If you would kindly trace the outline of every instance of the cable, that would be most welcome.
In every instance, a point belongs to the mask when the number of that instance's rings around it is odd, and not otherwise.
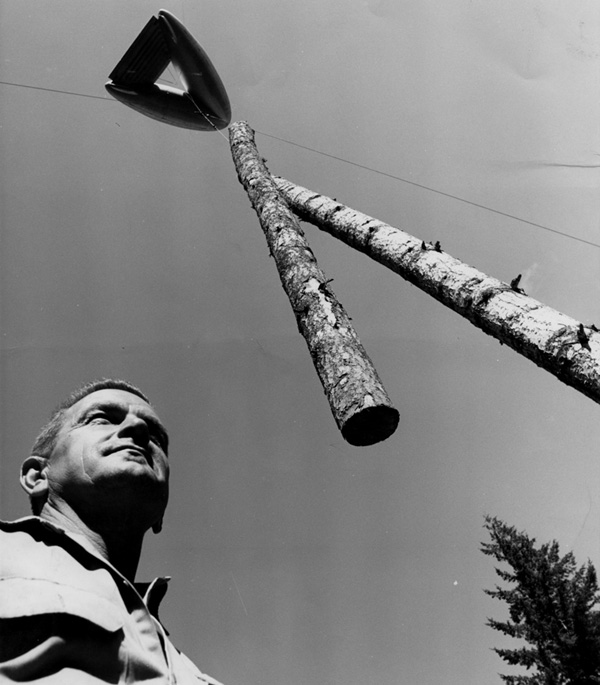
[[[64,94],[74,96],[90,98],[103,100],[109,102],[114,102],[114,98],[107,97],[97,96],[54,89],[34,86],[23,84],[0,81],[0,85],[5,85],[49,92]]]
[[[600,249],[600,244],[581,238],[511,214],[460,197],[389,173],[385,172],[327,153],[263,132],[256,130],[257,133],[324,156],[340,161],[365,170],[435,193],[508,218],[545,230]]]
[[[328,153],[255,129],[256,133],[317,154],[387,177],[461,202],[520,222],[555,234],[600,249],[600,244],[567,233],[487,206],[404,178]],[[116,102],[111,98],[91,95],[61,90],[10,82],[0,81],[0,85],[5,85],[43,91],[102,100],[106,102]],[[208,118],[204,115],[207,120],[222,137],[226,139],[225,135],[213,125]]]
[[[186,94],[187,98],[191,101],[197,112],[202,115],[209,124],[209,125],[213,127],[214,131],[218,133],[229,143],[227,136],[225,136],[221,130],[217,128],[207,115],[200,109],[191,96],[187,92]]]

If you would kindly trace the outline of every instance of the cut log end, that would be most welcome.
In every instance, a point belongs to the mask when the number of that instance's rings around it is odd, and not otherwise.
[[[342,426],[341,431],[344,438],[348,443],[354,446],[369,446],[385,440],[395,432],[399,422],[399,412],[393,407],[386,405],[369,407],[355,414]]]

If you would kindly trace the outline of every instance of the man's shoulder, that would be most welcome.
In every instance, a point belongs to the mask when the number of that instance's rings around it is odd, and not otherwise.
[[[86,579],[90,572],[101,568],[102,564],[85,550],[78,541],[73,539],[66,531],[52,523],[38,517],[33,516],[7,522],[0,522],[0,580],[17,577],[30,580],[40,579],[61,584],[74,584],[86,588],[92,581]]]
[[[34,516],[14,521],[0,521],[0,547],[2,550],[0,557],[0,569],[5,564],[20,556],[19,553],[25,554],[37,543],[36,536],[36,530],[40,528]]]
[[[46,527],[44,522],[36,517],[29,517],[15,521],[0,522],[0,580],[17,577],[44,577],[50,572],[51,561],[57,562],[55,549],[54,538],[59,534]],[[68,557],[69,555],[61,550],[61,556]]]
[[[0,520],[0,533],[9,533],[29,528],[31,525],[35,526],[42,520],[36,516],[27,516],[11,521]]]
[[[111,632],[118,629],[124,624],[120,615],[120,597],[119,592],[110,574],[93,561],[85,565],[77,558],[78,548],[61,529],[36,517],[10,522],[3,522],[0,526],[0,619],[8,619],[49,614],[68,614],[88,620]]]
[[[32,536],[43,535],[62,534],[65,532],[56,525],[37,516],[32,515],[9,521],[0,520],[0,535],[9,535],[13,533],[25,532]]]

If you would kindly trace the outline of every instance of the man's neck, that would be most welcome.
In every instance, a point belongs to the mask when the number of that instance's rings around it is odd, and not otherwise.
[[[125,525],[115,525],[115,521],[109,521],[109,525],[103,525],[96,521],[92,526],[84,521],[70,507],[55,507],[47,503],[40,514],[41,518],[54,524],[64,529],[68,532],[84,538],[88,545],[97,554],[107,561],[132,583],[134,582],[140,557],[144,533],[143,531],[133,531]]]

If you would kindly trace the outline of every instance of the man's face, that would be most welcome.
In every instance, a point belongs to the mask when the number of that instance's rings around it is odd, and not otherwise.
[[[68,409],[48,465],[49,495],[54,495],[70,504],[76,511],[81,506],[89,506],[96,498],[99,505],[110,504],[111,498],[116,502],[122,497],[132,498],[145,511],[151,514],[154,508],[161,514],[167,503],[169,468],[166,452],[166,431],[152,407],[137,395],[118,389],[103,389],[88,395]]]

